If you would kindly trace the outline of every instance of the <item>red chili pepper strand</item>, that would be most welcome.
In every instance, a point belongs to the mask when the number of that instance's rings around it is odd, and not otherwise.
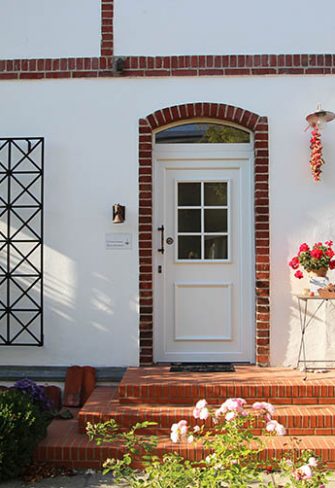
[[[315,181],[320,181],[320,176],[322,172],[321,167],[324,163],[322,156],[322,149],[321,137],[319,129],[316,125],[312,131],[310,143],[311,154],[310,163],[313,177]]]

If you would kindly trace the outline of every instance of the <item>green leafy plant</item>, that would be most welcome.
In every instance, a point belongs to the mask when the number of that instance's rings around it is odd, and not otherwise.
[[[25,466],[30,463],[34,449],[39,441],[46,435],[46,430],[48,422],[48,416],[39,409],[38,405],[34,404],[30,396],[20,391],[14,389],[10,389],[0,393],[0,481],[16,477],[21,474]]]
[[[92,424],[89,422],[87,425],[86,430],[90,440],[94,440],[98,446],[104,443],[109,443],[118,444],[123,448],[124,453],[121,459],[107,459],[104,463],[104,474],[111,472],[117,480],[127,479],[128,483],[135,483],[137,475],[131,465],[135,462],[149,459],[149,455],[157,444],[157,438],[154,436],[141,436],[138,432],[151,426],[157,425],[156,423],[147,421],[135,424],[128,432],[119,432],[119,427],[115,420],[112,419],[104,423]],[[131,484],[132,487],[137,485]]]
[[[253,433],[254,427],[258,429],[263,425],[264,432],[268,435],[285,435],[287,430],[272,417],[276,409],[268,402],[255,402],[250,409],[246,409],[246,400],[239,398],[227,399],[217,410],[210,409],[205,399],[198,401],[193,410],[193,416],[198,423],[191,427],[185,419],[172,425],[170,437],[174,444],[191,444],[196,443],[201,447],[203,455],[201,459],[196,461],[187,460],[175,452],[165,454],[160,460],[153,452],[158,438],[143,436],[142,430],[155,424],[151,422],[138,423],[127,432],[120,432],[117,423],[113,420],[100,424],[93,425],[89,423],[87,427],[88,437],[99,445],[107,441],[121,448],[124,454],[120,459],[107,459],[104,465],[105,473],[112,472],[116,482],[124,482],[133,488],[246,488],[257,482],[259,487],[278,488],[288,487],[315,488],[325,488],[328,474],[325,468],[310,451],[304,451],[301,456],[298,445],[291,451],[289,456],[280,461],[272,460],[266,468],[271,474],[270,480],[264,479],[264,470],[260,467],[259,455],[264,449],[262,442]],[[140,466],[142,471],[135,471],[136,466]],[[279,470],[280,474],[275,474],[275,469]],[[281,480],[284,473],[285,481]]]
[[[292,487],[325,488],[331,473],[323,463],[315,456],[313,452],[309,450],[305,450],[301,452],[299,448],[300,440],[296,438],[291,438],[293,446],[289,453],[282,457],[277,466],[277,472],[273,471],[271,473],[271,480],[266,484],[260,486],[270,488],[288,488]]]

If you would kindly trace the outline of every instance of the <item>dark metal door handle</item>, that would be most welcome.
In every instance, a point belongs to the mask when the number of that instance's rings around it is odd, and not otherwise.
[[[162,232],[161,233],[161,246],[158,250],[158,252],[162,252],[160,253],[164,254],[164,225],[160,225],[162,226],[158,227],[158,231]]]

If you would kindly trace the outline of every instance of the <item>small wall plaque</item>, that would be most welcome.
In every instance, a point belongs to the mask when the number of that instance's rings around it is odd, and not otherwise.
[[[132,234],[128,233],[107,233],[106,236],[106,249],[132,249]]]

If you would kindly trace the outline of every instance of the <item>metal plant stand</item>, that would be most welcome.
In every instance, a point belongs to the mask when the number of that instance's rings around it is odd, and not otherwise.
[[[318,296],[297,295],[298,302],[299,308],[299,314],[301,330],[301,338],[298,357],[296,368],[299,368],[299,364],[303,363],[304,367],[303,371],[307,372],[315,369],[315,367],[307,366],[307,363],[311,363],[316,364],[322,362],[335,363],[335,360],[331,360],[325,359],[320,360],[307,359],[306,354],[306,348],[305,339],[306,331],[317,316],[321,308],[328,303],[335,309],[335,297],[329,298],[322,297]],[[308,303],[312,301],[317,301],[319,302],[314,312],[308,317]]]

